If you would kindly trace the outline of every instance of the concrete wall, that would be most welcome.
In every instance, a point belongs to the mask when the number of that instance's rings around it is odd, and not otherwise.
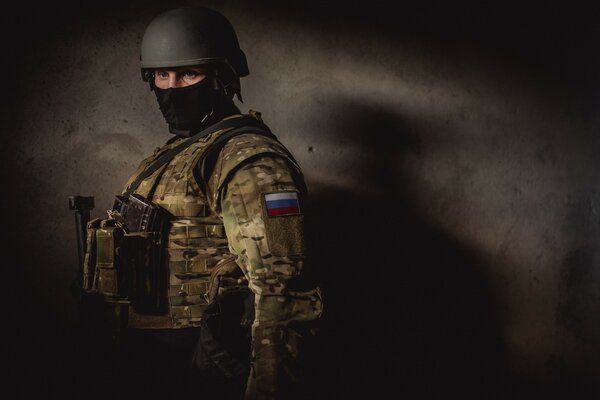
[[[399,11],[383,5],[258,2],[202,2],[225,13],[234,24],[252,74],[242,80],[243,110],[258,109],[279,138],[291,149],[304,170],[311,195],[311,265],[318,270],[327,303],[321,371],[331,399],[359,393],[374,395],[392,390],[426,393],[558,393],[579,394],[597,389],[600,370],[600,146],[598,29],[586,9],[517,8],[507,3],[475,7],[401,4]],[[27,369],[12,369],[15,376],[42,374],[45,386],[67,391],[75,310],[68,288],[77,268],[73,217],[67,206],[67,196],[77,194],[96,196],[95,216],[100,216],[140,160],[170,137],[155,100],[139,76],[139,47],[143,30],[154,15],[179,3],[155,1],[124,4],[109,1],[85,8],[54,5],[32,10],[20,5],[4,24],[8,48],[2,124],[2,165],[9,239],[6,253],[15,256],[2,265],[15,273],[8,306],[18,339],[12,353]]]

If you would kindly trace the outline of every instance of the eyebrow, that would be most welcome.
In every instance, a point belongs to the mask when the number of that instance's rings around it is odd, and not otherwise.
[[[157,69],[154,71],[159,72],[173,72],[177,73],[191,71],[198,73],[208,73],[208,71],[204,69],[197,68],[197,69],[193,67],[187,67],[175,70],[171,69]]]

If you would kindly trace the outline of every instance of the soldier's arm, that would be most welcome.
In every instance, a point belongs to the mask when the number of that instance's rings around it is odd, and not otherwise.
[[[286,392],[300,379],[301,371],[298,367],[298,331],[320,316],[322,309],[319,288],[296,285],[303,277],[304,246],[303,205],[303,179],[283,155],[267,152],[239,163],[219,190],[218,200],[231,250],[237,257],[237,262],[244,272],[255,295],[255,320],[253,326],[253,362],[246,393],[246,399],[262,399],[291,398]]]

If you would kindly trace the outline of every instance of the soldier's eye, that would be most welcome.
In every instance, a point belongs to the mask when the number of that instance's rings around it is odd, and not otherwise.
[[[190,70],[187,70],[182,73],[183,78],[186,79],[192,79],[196,78],[199,74],[198,72]]]
[[[154,75],[161,79],[168,79],[169,75],[169,73],[165,71],[156,71]]]

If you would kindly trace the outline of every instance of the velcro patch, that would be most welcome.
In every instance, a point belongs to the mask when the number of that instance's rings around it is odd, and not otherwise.
[[[273,216],[294,215],[300,214],[300,210],[297,192],[291,191],[287,192],[268,193],[264,195],[266,211],[268,216],[273,217]]]

